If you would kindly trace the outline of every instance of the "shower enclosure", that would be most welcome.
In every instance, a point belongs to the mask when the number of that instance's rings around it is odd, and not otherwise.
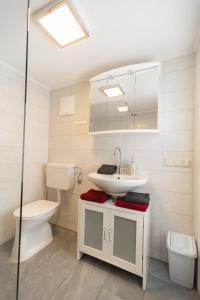
[[[13,211],[22,205],[23,197],[24,150],[25,134],[25,124],[27,87],[28,31],[28,11],[29,1],[25,0],[18,1],[8,0],[1,0],[0,3],[0,99],[0,299],[19,299],[19,278],[20,264],[11,262],[11,255],[15,230],[15,220],[13,216]],[[18,249],[18,259],[20,255],[20,251]],[[19,245],[20,243],[20,233],[19,235]]]

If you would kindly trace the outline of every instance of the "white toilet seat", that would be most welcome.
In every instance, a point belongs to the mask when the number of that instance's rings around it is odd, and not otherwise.
[[[39,200],[23,205],[22,212],[22,219],[25,220],[29,220],[44,216],[50,213],[55,210],[56,210],[59,205],[59,203],[46,200]],[[20,208],[17,208],[14,212],[13,214],[15,218],[20,218]]]

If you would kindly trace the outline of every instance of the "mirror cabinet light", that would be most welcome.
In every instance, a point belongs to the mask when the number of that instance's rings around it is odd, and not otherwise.
[[[89,37],[89,36],[81,19],[75,9],[69,1],[65,0],[66,1],[57,1],[50,4],[40,9],[33,14],[34,18],[43,30],[61,47],[64,47],[68,45],[83,39]]]
[[[118,106],[117,109],[119,112],[127,112],[129,110],[128,107],[129,106]]]
[[[114,97],[121,96],[125,94],[121,86],[118,84],[119,85],[105,86],[100,88],[101,90],[104,94],[106,96],[109,98]]]

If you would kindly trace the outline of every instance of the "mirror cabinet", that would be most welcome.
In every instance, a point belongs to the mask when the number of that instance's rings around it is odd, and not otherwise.
[[[115,69],[97,76],[90,80],[90,133],[96,134],[101,133],[139,131],[151,132],[158,131],[158,108],[160,68],[160,63],[154,63],[146,63],[133,65]]]

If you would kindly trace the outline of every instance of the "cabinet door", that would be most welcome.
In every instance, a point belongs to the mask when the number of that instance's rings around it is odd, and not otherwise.
[[[79,217],[80,219],[79,225],[80,239],[80,251],[82,251],[88,254],[99,257],[100,258],[104,256],[104,252],[106,236],[106,215],[104,211],[104,208],[93,205],[89,205],[81,202],[80,207]]]
[[[109,240],[111,245],[110,250],[111,259],[114,263],[131,272],[137,273],[138,275],[142,275],[142,269],[143,235],[143,216],[138,215],[130,213],[126,213],[118,211],[112,211],[110,220],[108,234],[109,232]]]

